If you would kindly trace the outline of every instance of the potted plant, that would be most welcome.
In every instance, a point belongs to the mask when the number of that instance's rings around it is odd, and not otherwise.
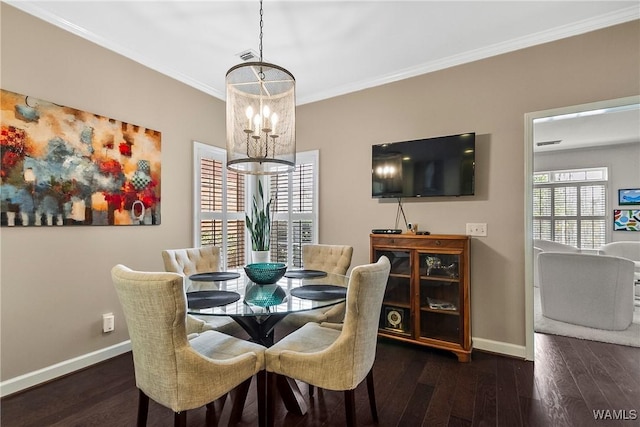
[[[270,240],[271,218],[270,210],[271,204],[271,199],[265,205],[262,181],[258,179],[258,197],[253,196],[253,202],[251,218],[245,212],[246,226],[250,234],[252,250],[252,262],[268,262],[269,258]]]

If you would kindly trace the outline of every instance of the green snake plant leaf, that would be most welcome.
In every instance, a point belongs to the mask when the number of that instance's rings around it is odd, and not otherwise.
[[[258,191],[259,201],[254,194],[251,214],[251,218],[245,213],[246,226],[250,234],[252,245],[252,250],[258,251],[269,250],[270,246],[271,214],[271,200],[269,200],[265,206],[264,199],[264,192],[262,184],[262,181],[258,180]]]

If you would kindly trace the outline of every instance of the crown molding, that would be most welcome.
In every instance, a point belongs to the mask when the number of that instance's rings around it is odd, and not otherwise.
[[[303,98],[298,98],[298,105],[322,100],[390,83],[468,63],[542,44],[559,40],[635,20],[640,19],[640,7],[632,6],[627,8],[582,21],[499,43],[432,61],[375,78],[337,87]]]
[[[620,10],[537,33],[454,55],[387,74],[341,86],[335,87],[304,97],[297,97],[297,105],[319,101],[433,72],[537,45],[546,43],[635,20],[640,19],[640,8],[635,5]],[[226,95],[223,90],[219,90],[201,81],[192,78],[172,68],[157,62],[141,53],[110,41],[43,9],[36,4],[17,0],[4,0],[2,1],[27,13],[132,60],[194,88],[224,101]]]

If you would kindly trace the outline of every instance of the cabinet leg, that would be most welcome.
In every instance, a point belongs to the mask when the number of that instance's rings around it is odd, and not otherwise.
[[[471,353],[466,353],[456,352],[456,356],[457,356],[459,362],[470,362],[471,360]]]

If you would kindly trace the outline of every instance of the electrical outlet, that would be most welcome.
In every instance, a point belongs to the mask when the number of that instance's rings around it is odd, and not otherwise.
[[[103,314],[103,333],[111,332],[114,331],[114,324],[115,322],[113,313],[105,313],[107,314]]]
[[[487,236],[487,224],[485,223],[467,223],[466,226],[466,234],[469,236]]]

